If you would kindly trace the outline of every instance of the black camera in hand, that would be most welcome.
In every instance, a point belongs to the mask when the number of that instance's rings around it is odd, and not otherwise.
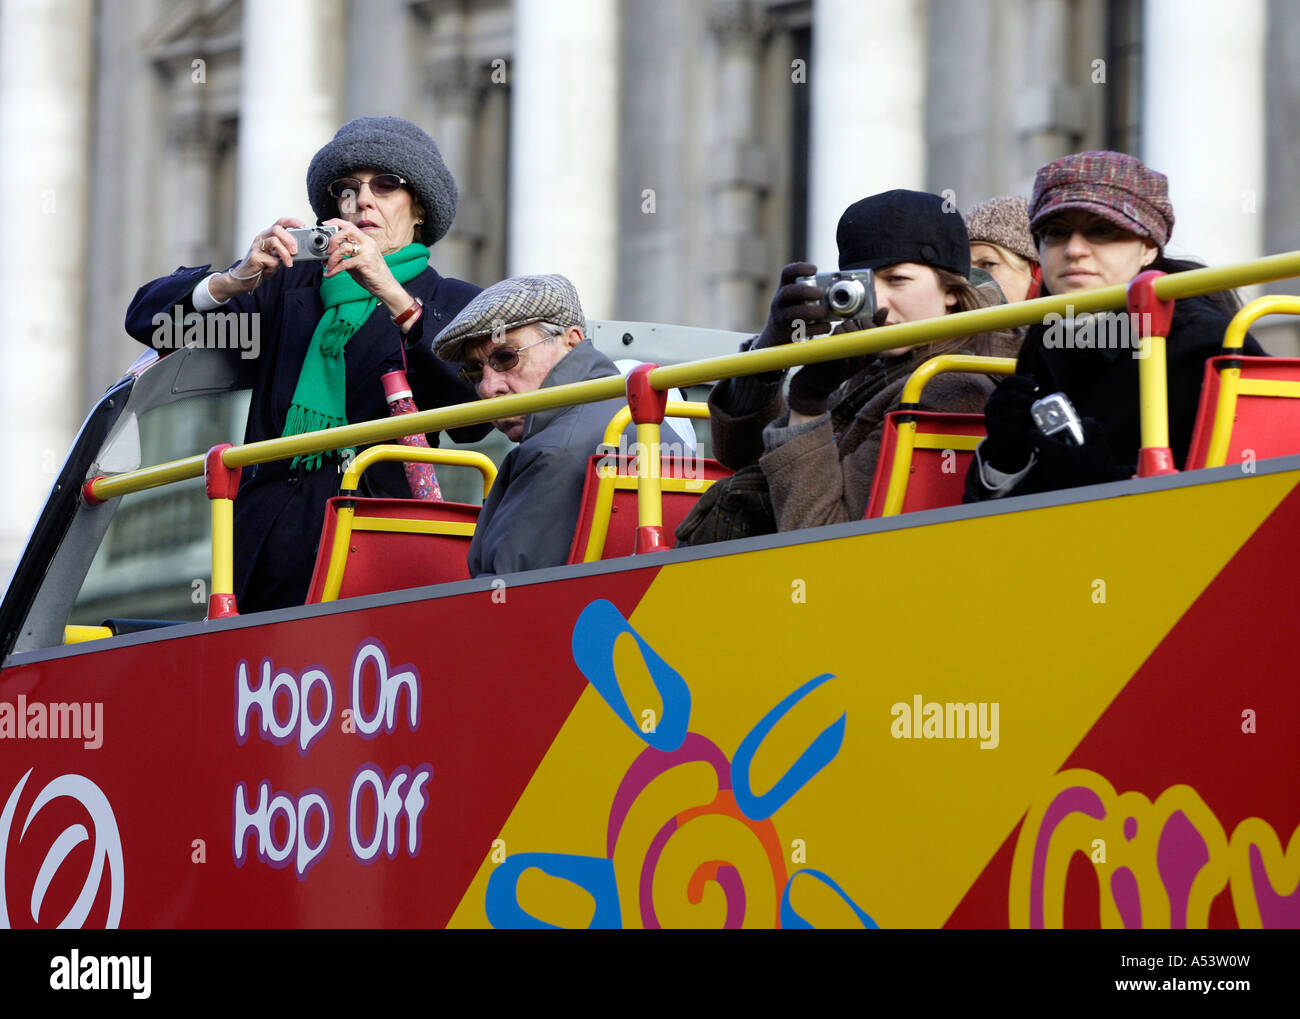
[[[820,302],[828,319],[850,319],[871,320],[877,311],[875,296],[873,271],[869,269],[819,273],[815,275],[795,278],[796,283],[818,287],[821,292]]]

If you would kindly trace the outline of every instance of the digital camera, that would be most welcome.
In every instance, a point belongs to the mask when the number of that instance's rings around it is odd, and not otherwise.
[[[1073,405],[1063,393],[1058,392],[1039,399],[1031,405],[1030,412],[1034,423],[1044,435],[1054,437],[1068,445],[1084,445],[1084,435],[1082,425]]]
[[[315,227],[293,228],[286,230],[297,243],[298,251],[292,256],[296,261],[325,260],[328,256],[328,246],[331,237],[339,231],[339,227],[335,226],[320,225]]]
[[[820,273],[813,276],[798,277],[795,282],[818,287],[822,292],[820,302],[829,319],[871,319],[876,313],[873,270],[868,269]]]

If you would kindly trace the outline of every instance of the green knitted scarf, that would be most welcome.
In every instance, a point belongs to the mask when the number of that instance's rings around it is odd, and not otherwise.
[[[345,272],[321,280],[320,293],[325,311],[312,336],[293,395],[282,437],[287,437],[347,424],[346,407],[347,388],[344,351],[347,343],[377,307],[379,301]],[[428,266],[429,249],[422,244],[413,243],[384,257],[396,280],[404,284],[422,273]],[[319,470],[324,453],[295,457],[291,465],[295,467],[301,462],[307,470]],[[341,457],[352,451],[336,450],[332,453]]]

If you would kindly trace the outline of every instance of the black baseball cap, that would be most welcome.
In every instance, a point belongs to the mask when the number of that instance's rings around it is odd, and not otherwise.
[[[844,211],[837,228],[840,270],[874,269],[902,262],[914,262],[946,270],[970,278],[970,247],[966,224],[954,205],[948,212],[944,199],[931,193],[897,189],[861,199]]]

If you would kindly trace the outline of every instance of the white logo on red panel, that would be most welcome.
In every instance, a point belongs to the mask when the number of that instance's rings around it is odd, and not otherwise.
[[[79,928],[83,926],[98,895],[103,880],[111,881],[106,928],[116,928],[120,922],[123,899],[123,854],[118,827],[111,807],[105,795],[95,783],[81,775],[64,774],[50,782],[37,794],[17,838],[21,841],[35,816],[46,804],[59,797],[73,798],[90,814],[94,830],[90,868],[79,895],[67,914],[58,924],[58,928]],[[59,868],[72,850],[92,837],[83,824],[75,823],[63,830],[51,844],[39,869],[31,891],[30,914],[33,922],[39,924],[45,895]],[[12,928],[6,893],[6,863],[14,817],[20,796],[33,769],[29,769],[14,789],[0,814],[0,928]],[[103,873],[107,862],[108,876]]]

